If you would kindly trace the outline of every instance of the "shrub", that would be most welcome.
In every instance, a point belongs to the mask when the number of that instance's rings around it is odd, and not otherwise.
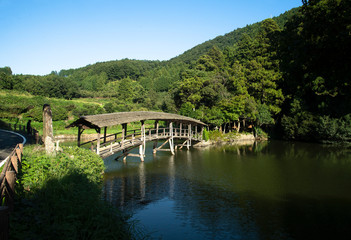
[[[104,166],[102,159],[91,151],[75,147],[64,148],[63,153],[58,153],[56,157],[48,157],[42,150],[38,151],[32,148],[26,147],[24,152],[22,174],[20,178],[18,191],[20,198],[17,203],[15,210],[11,216],[11,235],[12,239],[130,239],[131,235],[127,229],[129,226],[127,219],[101,199],[102,182]]]
[[[210,138],[209,133],[206,128],[204,128],[203,135],[203,140],[208,141]]]
[[[214,131],[209,131],[209,139],[212,140],[217,141],[223,139],[223,133],[218,130],[212,130]]]

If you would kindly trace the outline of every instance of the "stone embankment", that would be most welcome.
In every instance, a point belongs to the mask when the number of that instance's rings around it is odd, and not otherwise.
[[[253,134],[241,134],[234,137],[228,138],[230,137],[224,137],[220,139],[215,140],[203,141],[198,143],[193,146],[195,147],[205,147],[213,145],[233,144],[241,145],[245,145],[252,144],[256,139]]]

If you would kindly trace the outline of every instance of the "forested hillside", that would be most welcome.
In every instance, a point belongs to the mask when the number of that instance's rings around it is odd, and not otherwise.
[[[209,124],[210,127],[223,127],[240,119],[246,119],[255,123],[256,132],[273,125],[287,139],[314,140],[351,141],[351,92],[349,67],[351,63],[351,0],[305,0],[302,7],[286,12],[278,17],[250,25],[201,44],[168,61],[123,60],[98,63],[77,69],[63,70],[58,73],[54,72],[46,76],[13,75],[9,67],[0,68],[1,88],[12,91],[27,92],[34,95],[71,99],[76,98],[104,98],[103,112],[146,110],[159,110],[178,113],[197,118]]]
[[[243,28],[239,28],[233,31],[222,36],[219,36],[213,39],[198,45],[191,49],[176,57],[171,59],[170,62],[182,62],[189,63],[198,59],[202,55],[206,53],[214,46],[216,46],[223,51],[227,47],[232,46],[241,40],[244,34],[252,37],[256,36],[260,28],[260,23],[255,23],[247,26]],[[282,30],[285,24],[288,20],[290,18],[298,12],[298,7],[284,13],[277,17],[273,17],[273,19]]]

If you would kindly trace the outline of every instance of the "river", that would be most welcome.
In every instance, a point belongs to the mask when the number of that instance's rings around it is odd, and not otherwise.
[[[225,146],[202,149],[178,150],[174,156],[167,152],[161,152],[153,156],[150,144],[145,162],[133,157],[127,158],[127,162],[105,159],[106,169],[103,196],[108,202],[131,215],[131,219],[149,235],[151,239],[347,239],[351,239],[351,148],[294,142],[269,141],[255,143],[243,146]]]

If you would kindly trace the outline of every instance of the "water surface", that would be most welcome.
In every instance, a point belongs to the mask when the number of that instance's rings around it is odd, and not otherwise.
[[[106,159],[105,163],[108,168],[105,179],[104,197],[115,206],[132,215],[132,219],[136,220],[153,239],[351,239],[351,149],[346,147],[323,146],[318,144],[294,143],[273,141],[241,146],[227,146],[177,151],[173,157],[169,152],[160,152],[154,157],[148,147],[146,161],[142,164],[138,158],[128,158],[126,163]]]

